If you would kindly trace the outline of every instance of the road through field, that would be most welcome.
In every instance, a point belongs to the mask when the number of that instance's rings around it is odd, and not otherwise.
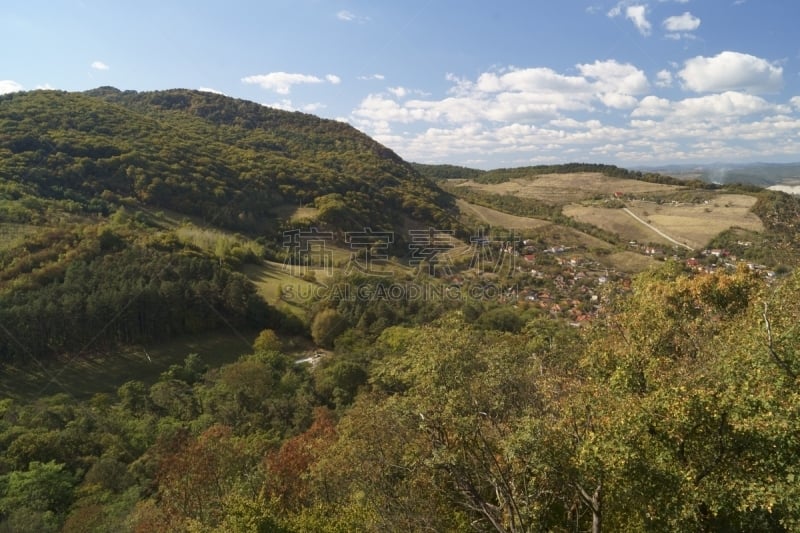
[[[691,247],[674,239],[641,218],[635,214],[629,209],[625,206],[622,210],[639,222],[658,234],[659,235],[669,241],[677,245],[685,248],[689,250],[694,250]]]

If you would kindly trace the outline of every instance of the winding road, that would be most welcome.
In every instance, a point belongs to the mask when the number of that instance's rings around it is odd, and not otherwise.
[[[671,242],[688,250],[693,251],[693,248],[685,244],[680,242],[669,236],[660,230],[641,218],[630,210],[628,207],[621,208],[629,215],[639,222],[647,227],[662,237]]]

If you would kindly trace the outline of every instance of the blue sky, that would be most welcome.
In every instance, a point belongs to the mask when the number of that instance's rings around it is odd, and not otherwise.
[[[800,42],[796,27],[800,12],[798,0],[493,0],[353,0],[177,1],[13,0],[0,3],[0,93],[45,88],[76,91],[108,84],[122,89],[154,90],[180,87],[215,91],[269,105],[347,121],[411,161],[460,164],[483,168],[575,161],[598,162],[634,166],[682,163],[800,160]]]

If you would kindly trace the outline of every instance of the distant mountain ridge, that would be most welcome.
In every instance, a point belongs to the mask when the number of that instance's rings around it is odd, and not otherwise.
[[[639,170],[665,174],[681,179],[701,179],[708,182],[720,184],[733,183],[745,183],[768,187],[773,185],[794,184],[793,182],[800,182],[800,162],[784,163],[769,163],[755,162],[753,163],[715,163],[696,165],[682,165],[684,164],[645,167],[639,167]]]

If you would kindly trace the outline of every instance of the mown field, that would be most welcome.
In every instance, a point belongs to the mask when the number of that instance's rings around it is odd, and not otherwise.
[[[474,218],[480,223],[484,223],[490,226],[499,226],[508,229],[538,229],[551,224],[551,222],[544,220],[508,214],[494,209],[470,203],[460,199],[456,203],[462,213]]]
[[[610,177],[600,173],[585,172],[581,173],[557,174],[546,174],[524,178],[516,178],[503,183],[491,184],[484,184],[465,179],[456,185],[460,187],[468,187],[495,194],[510,194],[523,197],[533,198],[552,205],[564,205],[603,196],[611,196],[616,192],[621,192],[626,195],[638,195],[676,192],[681,187]]]
[[[211,367],[217,367],[234,361],[242,355],[252,352],[252,344],[257,332],[229,329],[201,335],[193,335],[151,345],[122,348],[111,353],[94,352],[61,360],[38,363],[32,362],[24,367],[3,366],[0,376],[0,397],[31,400],[47,395],[65,393],[78,398],[87,398],[98,393],[112,393],[126,381],[139,380],[147,384],[155,383],[161,374],[171,366],[183,364],[185,357],[192,353],[198,354],[203,362]]]
[[[640,223],[636,221],[622,209],[617,209],[573,204],[563,207],[563,213],[577,221],[593,225],[617,235],[624,241],[635,241],[641,243],[655,243],[672,246],[670,242]]]
[[[676,205],[668,204],[660,205],[649,202],[633,201],[627,203],[630,210],[670,236],[697,249],[705,247],[717,234],[733,227],[737,227],[753,231],[764,231],[763,224],[759,218],[749,211],[756,202],[756,197],[736,194],[719,194],[707,204],[682,204]]]

